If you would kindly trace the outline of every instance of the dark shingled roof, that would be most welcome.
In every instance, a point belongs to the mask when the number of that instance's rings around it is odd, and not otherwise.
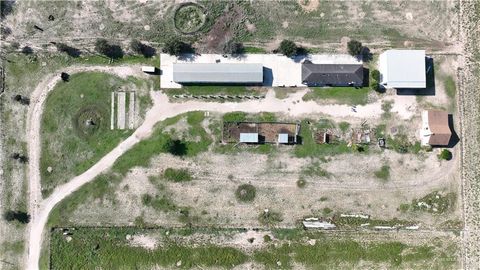
[[[326,85],[347,85],[352,84],[358,86],[363,85],[363,66],[360,64],[314,64],[309,61],[305,61],[302,65],[302,82],[307,85],[311,84]]]

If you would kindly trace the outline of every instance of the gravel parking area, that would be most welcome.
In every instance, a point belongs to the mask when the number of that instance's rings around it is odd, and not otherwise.
[[[262,63],[264,67],[264,86],[306,87],[302,84],[301,75],[301,63],[308,59],[314,63],[349,64],[361,63],[358,59],[349,55],[310,55],[307,57],[297,57],[292,59],[282,55],[268,54],[249,54],[238,57],[224,57],[220,54],[210,54],[194,55],[180,58],[166,54],[161,54],[160,60],[161,76],[161,80],[160,84],[161,88],[181,88],[180,84],[173,82],[173,75],[172,64],[177,63]]]

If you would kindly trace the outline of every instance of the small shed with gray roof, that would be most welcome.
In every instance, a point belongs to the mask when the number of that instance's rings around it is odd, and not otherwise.
[[[259,63],[182,63],[173,63],[173,81],[180,84],[235,84],[258,85],[263,83],[263,65]]]
[[[315,64],[310,61],[306,60],[302,65],[302,83],[308,86],[362,86],[363,82],[364,72],[362,64]]]

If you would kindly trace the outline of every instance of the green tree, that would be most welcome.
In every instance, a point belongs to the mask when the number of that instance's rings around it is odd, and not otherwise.
[[[439,155],[439,159],[444,160],[451,160],[452,158],[452,154],[449,150],[445,149],[443,149]]]
[[[361,54],[362,53],[363,47],[362,43],[356,40],[350,40],[347,44],[349,54],[353,56],[357,56]]]
[[[280,44],[279,48],[278,49],[281,53],[288,57],[292,57],[292,56],[296,55],[298,48],[296,44],[293,41],[289,40],[283,40]]]
[[[236,42],[232,40],[230,40],[226,42],[223,47],[223,53],[228,54],[236,55],[245,53],[244,52],[244,48],[242,43]]]
[[[95,51],[97,51],[99,53],[104,54],[108,51],[109,47],[108,41],[105,39],[97,39],[95,43]]]
[[[173,37],[165,41],[163,52],[168,53],[168,54],[178,56],[183,53],[193,52],[192,51],[192,49],[190,45],[185,43],[182,41],[177,37]]]
[[[370,82],[370,88],[375,91],[379,91],[380,90],[380,86],[377,80],[376,80],[372,78],[372,80]]]
[[[143,54],[143,49],[144,45],[139,41],[135,39],[133,39],[132,41],[131,39],[130,46],[131,50],[138,54]]]
[[[371,77],[378,82],[380,81],[380,72],[377,70],[373,70],[371,73]]]

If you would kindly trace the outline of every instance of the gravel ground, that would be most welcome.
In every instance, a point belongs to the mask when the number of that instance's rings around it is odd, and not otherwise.
[[[463,269],[478,269],[480,262],[480,220],[479,216],[480,210],[480,174],[480,159],[479,134],[480,130],[479,125],[480,114],[479,75],[479,63],[475,61],[474,56],[480,49],[480,38],[479,31],[480,23],[478,20],[478,11],[480,3],[472,1],[462,1],[460,18],[462,19],[461,24],[462,35],[461,40],[464,40],[464,68],[460,72],[460,90],[459,97],[460,111],[462,122],[461,134],[462,156],[462,176],[463,182],[464,216],[465,227],[463,234],[464,254]],[[477,11],[475,11],[475,5],[477,5]]]

